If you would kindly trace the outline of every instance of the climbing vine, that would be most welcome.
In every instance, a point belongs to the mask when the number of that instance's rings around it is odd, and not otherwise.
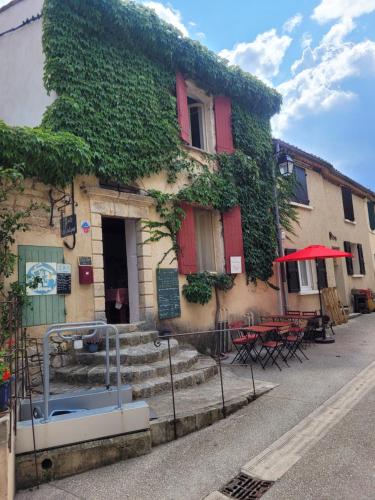
[[[65,186],[68,180],[72,180],[76,172],[87,173],[91,170],[92,158],[90,149],[84,140],[68,132],[59,132],[55,133],[41,128],[17,127],[10,127],[0,120],[0,165],[9,168],[14,168],[23,175],[30,177],[35,177],[43,181],[47,184]]]
[[[183,287],[182,293],[188,301],[192,303],[197,303],[203,305],[207,304],[211,300],[213,293],[213,288],[226,292],[233,288],[234,284],[235,276],[230,275],[223,273],[216,274],[207,272],[199,273],[187,275],[187,282]]]
[[[168,250],[164,254],[158,264],[161,265],[168,255],[172,255],[171,263],[175,260],[178,250],[177,235],[185,216],[185,212],[181,206],[181,202],[195,203],[200,205],[209,207],[223,212],[238,204],[237,191],[232,179],[230,172],[213,171],[207,166],[194,167],[194,164],[190,166],[190,173],[188,177],[189,183],[176,193],[173,194],[165,193],[155,190],[150,190],[149,193],[156,201],[156,211],[159,213],[160,221],[147,220],[143,221],[143,227],[150,235],[146,242],[155,242],[165,238],[170,239],[172,243]]]
[[[23,305],[27,303],[26,286],[16,281],[9,282],[17,264],[17,255],[14,253],[13,248],[16,233],[20,231],[24,232],[28,230],[29,226],[29,220],[34,210],[38,208],[36,204],[32,202],[27,207],[18,209],[10,208],[9,203],[10,199],[23,192],[24,188],[24,179],[22,174],[18,170],[10,168],[4,168],[0,165],[0,351],[4,348],[5,342],[9,336],[9,330],[15,326],[11,322],[16,320],[11,311],[19,313]],[[33,287],[38,285],[38,282],[34,282],[28,285]]]

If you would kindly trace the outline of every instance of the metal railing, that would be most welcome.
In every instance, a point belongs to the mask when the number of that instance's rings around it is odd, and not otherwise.
[[[94,322],[73,323],[69,323],[54,325],[48,328],[44,335],[43,342],[43,374],[44,414],[43,423],[49,422],[49,388],[50,384],[49,373],[49,338],[56,333],[62,340],[85,340],[93,337],[101,330],[105,330],[106,342],[106,385],[108,389],[110,385],[109,341],[109,331],[112,330],[115,335],[116,357],[116,375],[117,397],[117,406],[121,409],[121,385],[120,344],[118,330],[114,325],[101,321],[92,321]],[[87,330],[94,330],[91,332],[83,335],[77,333],[86,331]]]

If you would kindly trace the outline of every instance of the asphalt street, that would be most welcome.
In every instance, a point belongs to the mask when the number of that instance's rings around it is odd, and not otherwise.
[[[255,378],[278,383],[278,387],[228,418],[198,432],[154,449],[151,454],[51,483],[32,492],[19,492],[17,499],[79,499],[186,500],[199,500],[221,487],[238,473],[243,465],[259,454],[314,411],[375,360],[375,314],[358,317],[337,328],[336,343],[329,345],[312,345],[306,352],[310,359],[302,364],[295,360],[280,372],[274,367],[264,370],[255,366]],[[263,498],[268,499],[319,499],[340,500],[375,499],[375,444],[374,440],[375,422],[375,391],[372,390],[350,411],[287,472],[275,484]],[[234,371],[250,378],[249,368],[235,367]]]

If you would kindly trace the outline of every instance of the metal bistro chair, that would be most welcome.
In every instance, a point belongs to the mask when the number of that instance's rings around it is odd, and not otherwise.
[[[290,327],[288,333],[284,339],[285,345],[288,351],[286,356],[290,355],[290,357],[295,357],[302,364],[302,360],[297,353],[297,350],[306,360],[310,360],[307,356],[303,351],[303,342],[305,331],[304,327],[300,325],[295,325]]]
[[[261,342],[261,347],[258,354],[258,358],[261,365],[264,370],[266,366],[272,359],[271,365],[275,364],[281,372],[282,370],[277,360],[280,356],[288,367],[289,366],[287,362],[286,357],[282,352],[285,344],[282,338],[275,329],[272,336],[270,336]],[[265,354],[262,359],[261,355],[264,350]]]
[[[240,320],[232,322],[228,326],[230,333],[232,343],[237,351],[235,356],[231,363],[232,364],[238,360],[245,364],[251,353],[258,338],[258,336],[250,333],[246,334],[245,332],[248,326],[244,321]]]

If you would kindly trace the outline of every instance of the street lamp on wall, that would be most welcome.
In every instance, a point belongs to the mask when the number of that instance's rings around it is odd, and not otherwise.
[[[279,141],[275,141],[275,147],[274,160],[275,164],[273,170],[274,191],[275,209],[275,220],[277,240],[278,252],[279,258],[284,255],[280,217],[278,196],[277,177],[276,169],[278,168],[281,176],[286,177],[292,175],[294,168],[294,164],[293,160],[285,151],[281,151]],[[287,303],[287,297],[285,289],[285,274],[282,270],[282,266],[280,265],[279,273],[280,295],[280,307],[281,313],[286,313],[288,304]]]
[[[294,163],[292,158],[287,154],[283,152],[278,154],[277,155],[277,162],[280,173],[283,176],[291,176],[294,170]]]

